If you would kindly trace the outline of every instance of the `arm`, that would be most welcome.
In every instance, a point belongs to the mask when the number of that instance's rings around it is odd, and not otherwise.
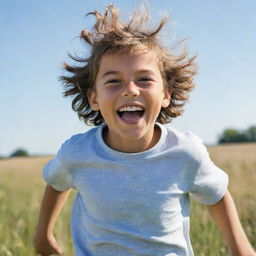
[[[53,231],[54,225],[59,214],[62,209],[67,198],[70,193],[71,189],[62,192],[54,190],[51,186],[47,185],[45,189],[40,211],[36,232],[34,240],[34,245],[37,253],[41,255],[49,255],[57,253],[58,254],[62,254],[62,249],[59,245],[55,239],[53,235]]]
[[[218,203],[214,205],[208,206],[209,211],[213,219],[223,236],[226,242],[230,252],[232,256],[256,256],[256,254],[251,246],[241,225],[236,209],[235,205],[229,192],[227,191],[222,199]]]

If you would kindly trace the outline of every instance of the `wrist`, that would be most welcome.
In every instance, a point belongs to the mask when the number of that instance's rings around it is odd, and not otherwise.
[[[244,245],[239,248],[234,249],[234,247],[231,251],[230,249],[231,252],[231,255],[234,256],[256,256],[256,252],[254,250],[251,246],[250,244],[246,245],[248,246]]]

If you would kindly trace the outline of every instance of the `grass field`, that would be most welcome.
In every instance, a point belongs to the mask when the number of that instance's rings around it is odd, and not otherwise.
[[[29,256],[36,255],[33,249],[32,242],[43,190],[45,184],[41,177],[41,170],[44,165],[51,157],[36,157],[32,158],[17,158],[0,160],[0,256]],[[243,144],[239,145],[229,145],[210,147],[209,152],[214,162],[229,174],[230,181],[229,188],[234,198],[242,224],[252,244],[256,249],[256,156],[256,144]],[[228,255],[226,247],[223,241],[210,218],[206,207],[192,201],[191,238],[196,256],[213,256]],[[56,226],[56,235],[63,246],[65,250],[65,256],[69,256],[73,255],[72,246],[69,228],[69,214],[70,206],[74,192],[69,199],[60,217]]]

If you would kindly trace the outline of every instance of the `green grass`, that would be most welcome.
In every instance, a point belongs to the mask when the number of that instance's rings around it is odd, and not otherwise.
[[[43,191],[45,185],[41,176],[41,170],[44,165],[50,158],[48,157],[24,158],[6,159],[0,160],[0,256],[31,256],[36,255],[34,251],[32,242],[33,238]],[[256,144],[250,144],[246,145],[237,145],[208,148],[214,162],[228,173],[230,177],[230,183],[229,188],[233,196],[236,203],[241,221],[251,243],[256,249],[256,191],[254,187],[256,183]],[[221,256],[228,255],[227,249],[223,240],[210,217],[206,207],[192,200],[191,209],[191,237],[192,243],[196,256]],[[65,250],[65,256],[69,256],[73,255],[72,242],[69,227],[69,218],[72,199],[75,193],[72,193],[65,206],[56,226],[56,236]]]

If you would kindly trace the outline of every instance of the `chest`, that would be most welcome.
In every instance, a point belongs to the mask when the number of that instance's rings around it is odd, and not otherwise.
[[[175,216],[182,213],[182,205],[186,196],[181,189],[182,185],[181,171],[183,167],[183,163],[172,162],[168,161],[168,163],[163,160],[161,163],[154,161],[145,162],[143,164],[122,163],[110,162],[92,163],[74,169],[73,174],[74,185],[82,196],[84,201],[84,206],[87,212],[98,219],[106,221],[121,221],[124,223],[127,221],[135,221],[142,225],[150,225],[160,218],[163,219],[175,219]]]

